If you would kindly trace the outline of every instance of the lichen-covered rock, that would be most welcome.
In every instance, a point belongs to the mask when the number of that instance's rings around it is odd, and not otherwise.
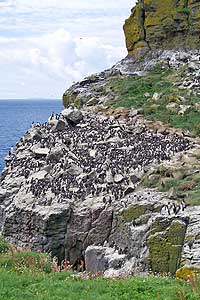
[[[176,271],[176,278],[181,279],[187,281],[189,279],[194,279],[199,273],[200,275],[200,267],[195,267],[191,265],[186,265]]]
[[[160,218],[153,224],[152,233],[148,239],[149,253],[149,262],[151,270],[155,273],[166,273],[175,274],[176,271],[180,264],[181,259],[181,255],[184,243],[188,220],[187,219],[179,220],[173,219],[175,220],[169,220]]]
[[[129,54],[137,57],[138,53],[150,51],[148,49],[174,49],[185,48],[190,49],[194,48],[199,49],[200,45],[199,39],[200,23],[200,8],[199,1],[193,0],[187,1],[181,0],[175,1],[177,0],[139,0],[135,7],[132,10],[131,16],[125,21],[124,30],[126,38],[126,43]]]

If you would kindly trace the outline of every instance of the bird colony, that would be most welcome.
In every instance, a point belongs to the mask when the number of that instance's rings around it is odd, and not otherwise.
[[[34,208],[35,205],[50,206],[56,203],[73,203],[84,202],[86,199],[99,197],[105,203],[110,203],[118,201],[133,191],[138,184],[147,167],[153,163],[158,163],[164,160],[168,160],[176,153],[191,148],[190,141],[180,136],[164,133],[155,133],[144,126],[139,128],[135,125],[136,120],[131,116],[126,120],[117,120],[112,117],[108,117],[101,114],[95,114],[74,109],[66,109],[59,115],[52,114],[47,123],[43,124],[32,124],[32,127],[17,144],[15,149],[11,150],[6,160],[6,167],[1,178],[1,186],[4,187],[4,178],[6,178],[6,186],[17,178],[17,191],[24,195],[25,201]]]

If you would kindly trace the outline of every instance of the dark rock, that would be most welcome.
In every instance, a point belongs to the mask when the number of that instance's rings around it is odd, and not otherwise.
[[[55,125],[52,129],[52,130],[59,131],[65,131],[66,127],[66,125],[65,121],[61,120],[57,120],[57,121]]]

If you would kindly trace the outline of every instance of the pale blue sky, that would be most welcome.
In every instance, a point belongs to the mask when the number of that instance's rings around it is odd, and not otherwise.
[[[0,0],[0,99],[15,98],[46,97],[44,98],[60,98],[65,89],[74,81],[79,80],[88,74],[100,71],[111,66],[117,61],[126,55],[126,51],[124,37],[122,28],[124,21],[130,14],[130,10],[134,6],[135,0]]]

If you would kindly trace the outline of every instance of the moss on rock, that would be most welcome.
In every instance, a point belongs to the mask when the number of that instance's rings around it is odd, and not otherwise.
[[[169,273],[174,275],[176,271],[180,264],[181,255],[182,249],[184,242],[186,230],[186,225],[183,221],[173,220],[169,225],[170,221],[165,219],[162,223],[160,219],[154,225],[153,229],[148,241],[149,253],[149,267],[153,273]]]
[[[148,47],[151,49],[160,48],[168,49],[189,48],[187,49],[195,48],[199,48],[200,44],[199,41],[200,19],[200,9],[199,5],[196,5],[195,1],[175,0],[167,0],[163,1],[159,0],[139,0],[135,7],[132,10],[131,16],[126,21],[124,27],[127,49],[130,55],[135,56],[138,52],[138,48],[144,48]]]
[[[133,220],[137,219],[142,216],[150,212],[151,210],[151,206],[149,205],[141,206],[143,205],[133,205],[126,209],[122,212],[122,217],[125,222],[131,222]]]

